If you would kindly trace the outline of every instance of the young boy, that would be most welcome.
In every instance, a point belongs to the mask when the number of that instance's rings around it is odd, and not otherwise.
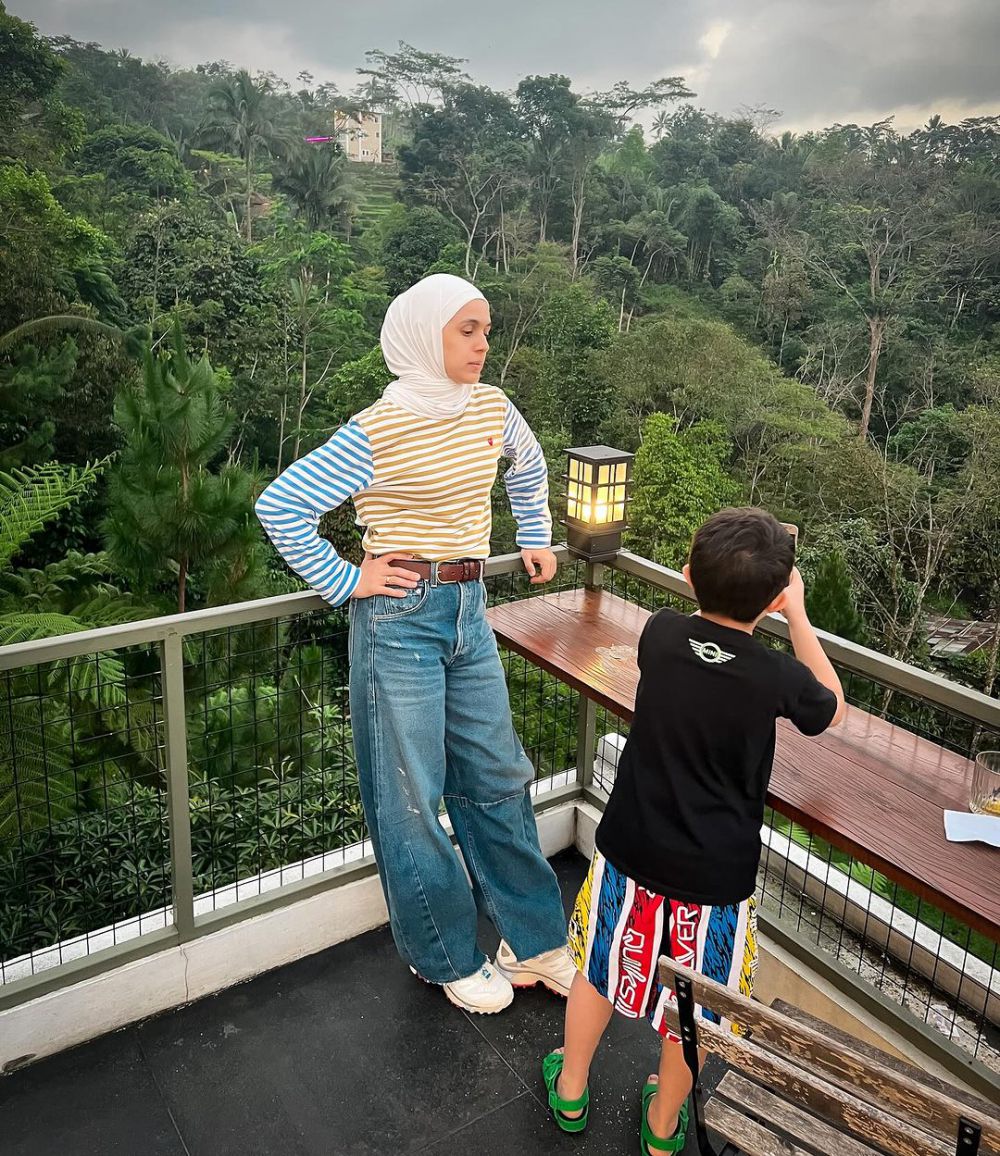
[[[678,1040],[665,1025],[664,1008],[672,994],[657,981],[657,961],[661,953],[750,996],[757,962],[754,894],[766,792],[774,756],[776,717],[788,718],[806,735],[817,735],[841,721],[845,712],[843,689],[807,617],[792,537],[771,515],[756,509],[725,509],[697,531],[684,573],[701,607],[692,617],[665,608],[649,618],[638,645],[639,682],[633,724],[619,763],[616,782],[596,836],[597,849],[570,921],[570,946],[578,968],[567,1006],[564,1047],[546,1057],[542,1070],[555,1120],[564,1131],[582,1131],[588,1112],[590,1061],[615,1009],[630,1019],[645,1015],[663,1038],[658,1076],[651,1076],[643,1091],[641,1132],[643,1153],[680,1152],[684,1145],[691,1078]],[[795,657],[763,646],[751,637],[761,618],[780,610],[788,622]]]

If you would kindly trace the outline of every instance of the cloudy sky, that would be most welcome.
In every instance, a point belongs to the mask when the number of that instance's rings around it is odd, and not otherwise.
[[[567,73],[580,91],[605,88],[623,77],[638,87],[660,76],[682,75],[703,107],[728,115],[741,105],[764,104],[784,111],[778,127],[800,131],[839,122],[869,123],[895,113],[897,127],[908,131],[937,111],[947,119],[1000,112],[1000,2],[996,0],[556,0],[513,0],[477,5],[451,0],[227,0],[7,0],[8,11],[34,22],[45,34],[65,34],[185,66],[217,58],[256,70],[271,70],[292,81],[301,70],[350,89],[367,48],[391,49],[402,39],[421,49],[462,57],[475,80],[503,89],[512,89],[523,75]]]

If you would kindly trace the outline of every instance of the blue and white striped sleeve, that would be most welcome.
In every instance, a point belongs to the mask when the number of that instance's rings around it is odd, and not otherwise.
[[[290,567],[333,606],[340,605],[351,596],[360,578],[360,569],[338,555],[333,546],[318,534],[319,517],[371,485],[374,477],[374,465],[370,443],[364,431],[353,420],[341,427],[328,442],[289,466],[262,492],[255,505],[256,513],[268,536]]]
[[[513,515],[517,523],[516,543],[522,548],[542,548],[550,546],[552,521],[548,503],[548,470],[542,449],[527,423],[512,402],[508,401],[503,433],[503,455],[513,460],[514,464],[503,476]]]

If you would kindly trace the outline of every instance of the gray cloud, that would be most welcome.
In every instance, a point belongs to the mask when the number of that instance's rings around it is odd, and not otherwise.
[[[743,101],[764,101],[784,110],[789,121],[817,123],[854,120],[861,114],[887,115],[897,110],[935,108],[960,110],[991,106],[1000,111],[1000,74],[994,61],[1000,41],[1000,7],[992,0],[956,0],[948,5],[930,0],[840,0],[835,4],[804,4],[799,0],[766,0],[753,6],[753,15],[734,15],[729,35],[709,68],[701,91],[706,102],[722,109]]]
[[[765,103],[784,111],[783,125],[798,129],[854,120],[866,122],[897,111],[898,126],[909,129],[933,111],[955,117],[1000,108],[1000,71],[994,63],[1000,43],[1000,7],[995,0],[762,0],[638,0],[613,6],[604,0],[512,0],[497,5],[464,7],[451,0],[370,0],[366,5],[299,0],[278,7],[270,0],[174,0],[169,5],[148,0],[14,0],[9,9],[34,22],[47,34],[63,33],[185,66],[213,58],[276,72],[292,81],[301,69],[349,88],[368,48],[393,48],[401,38],[421,48],[467,58],[474,78],[499,88],[512,88],[523,75],[565,72],[580,89],[603,88],[623,77],[638,85],[662,75],[684,75],[704,107],[728,115],[740,104]]]

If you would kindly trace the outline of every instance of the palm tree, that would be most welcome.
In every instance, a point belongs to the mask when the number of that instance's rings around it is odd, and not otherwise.
[[[657,140],[660,140],[669,126],[670,118],[668,113],[664,110],[658,113],[653,122],[652,127]]]
[[[275,176],[274,187],[286,195],[306,222],[311,231],[318,231],[346,213],[352,207],[352,188],[345,157],[339,149],[328,147],[312,147],[294,151],[284,166]]]
[[[264,77],[254,78],[245,70],[241,70],[225,82],[213,88],[209,94],[209,110],[204,127],[205,135],[243,160],[245,173],[245,235],[248,242],[252,240],[252,209],[254,173],[257,158],[260,153],[275,153],[285,141],[281,128],[273,116],[271,81]]]
[[[39,332],[46,332],[58,329],[76,329],[103,335],[124,342],[127,351],[132,355],[140,354],[142,349],[141,340],[146,334],[137,328],[126,332],[116,326],[98,320],[94,318],[75,314],[62,314],[37,318],[23,323],[4,333],[0,333],[0,350],[10,347]]]
[[[947,142],[948,128],[944,123],[941,114],[933,114],[925,126],[915,135],[921,138],[924,154],[938,159],[943,151],[942,147]]]

